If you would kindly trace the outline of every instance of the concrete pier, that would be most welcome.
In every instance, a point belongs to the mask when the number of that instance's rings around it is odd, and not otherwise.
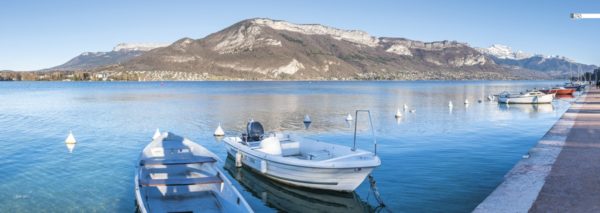
[[[600,90],[591,87],[588,92],[577,99],[573,104],[557,122],[529,153],[530,157],[521,160],[507,173],[503,181],[473,212],[600,212]]]

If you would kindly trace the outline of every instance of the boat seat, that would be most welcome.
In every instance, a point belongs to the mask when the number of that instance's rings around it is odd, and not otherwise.
[[[287,139],[288,140],[282,140],[280,141],[282,152],[282,156],[285,157],[292,156],[296,156],[301,154],[300,149],[300,142]]]
[[[170,165],[189,164],[210,163],[216,162],[215,158],[210,157],[198,156],[194,156],[194,157],[182,159],[173,159],[155,158],[151,158],[139,161],[141,166],[150,165]]]
[[[179,186],[188,185],[207,184],[222,183],[223,181],[217,176],[209,176],[211,177],[191,178],[180,178],[158,179],[141,179],[140,181],[140,185],[145,186]]]

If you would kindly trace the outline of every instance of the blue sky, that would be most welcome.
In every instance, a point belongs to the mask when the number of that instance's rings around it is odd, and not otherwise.
[[[289,21],[295,23],[317,23],[344,29],[361,29],[374,36],[401,37],[423,41],[446,40],[455,40],[468,43],[474,46],[486,47],[492,44],[505,44],[519,50],[550,55],[563,55],[584,63],[600,64],[600,20],[571,20],[568,15],[572,12],[600,12],[600,1],[584,0],[564,0],[560,1],[538,0],[511,0],[497,1],[475,0],[434,1],[428,0],[398,1],[299,0],[295,1],[273,0],[249,1],[203,1],[171,0],[167,1],[141,0],[110,0],[96,1],[66,0],[62,1],[2,0],[0,4],[0,69],[27,70],[46,68],[61,64],[82,52],[108,51],[120,42],[172,42],[183,37],[201,38],[244,19],[262,17]]]

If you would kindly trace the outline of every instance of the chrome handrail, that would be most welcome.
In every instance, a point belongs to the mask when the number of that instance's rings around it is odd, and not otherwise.
[[[369,117],[369,121],[371,129],[372,137],[373,137],[374,151],[374,155],[377,155],[377,143],[374,129],[371,116],[370,110],[356,110],[355,112],[354,135],[352,151],[356,151],[356,137],[357,131],[358,113],[361,112],[365,112],[367,113]]]

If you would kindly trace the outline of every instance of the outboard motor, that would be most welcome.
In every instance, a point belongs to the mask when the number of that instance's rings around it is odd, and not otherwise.
[[[247,140],[248,142],[261,141],[264,134],[264,130],[262,124],[258,122],[254,121],[249,121],[247,127]]]

